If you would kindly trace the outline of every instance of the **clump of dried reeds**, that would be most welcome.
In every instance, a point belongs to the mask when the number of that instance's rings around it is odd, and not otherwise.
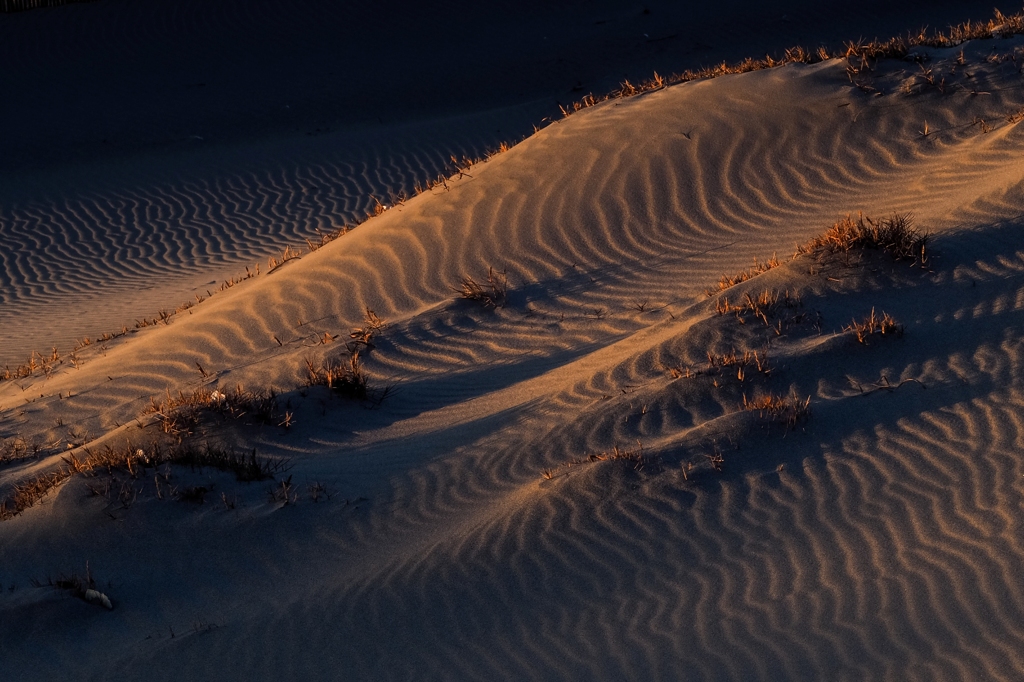
[[[757,412],[762,419],[770,422],[783,424],[788,428],[794,427],[810,415],[810,395],[803,401],[792,395],[785,396],[769,393],[750,401],[744,394],[743,399],[743,408],[748,411]]]
[[[372,339],[381,331],[387,327],[387,322],[381,318],[370,308],[366,306],[363,325],[354,329],[350,332],[349,336],[353,343],[365,345],[368,348],[373,348]]]
[[[507,297],[508,281],[504,271],[495,271],[493,267],[488,267],[487,283],[480,283],[470,276],[462,277],[458,286],[452,288],[465,299],[476,301],[487,307],[497,308],[503,306]]]
[[[748,269],[731,276],[723,275],[718,282],[717,289],[706,289],[705,294],[710,297],[716,293],[748,280],[762,273],[777,267],[781,264],[775,253],[771,258],[762,262],[755,257],[752,267]]]
[[[891,217],[876,222],[861,215],[855,220],[849,216],[838,221],[827,231],[799,248],[797,254],[818,252],[837,253],[848,253],[854,249],[875,249],[884,251],[897,260],[907,260],[926,266],[928,259],[926,248],[928,237],[918,232],[912,225],[911,216],[895,214]]]
[[[316,386],[325,386],[335,392],[347,397],[361,399],[366,398],[368,392],[367,381],[359,359],[359,353],[357,349],[349,352],[347,359],[343,357],[335,358],[319,359],[315,357],[308,357],[304,359],[306,372],[305,385],[309,387]]]
[[[582,464],[603,461],[622,461],[629,462],[634,470],[642,470],[646,466],[656,462],[657,458],[647,454],[643,450],[642,444],[638,440],[636,448],[621,448],[615,445],[612,450],[592,454],[566,462],[563,466],[569,468]],[[546,479],[551,479],[556,475],[556,471],[551,469],[543,469],[542,476]]]
[[[257,424],[278,424],[285,417],[279,414],[276,395],[273,390],[260,388],[248,389],[238,384],[234,390],[219,391],[203,387],[188,393],[179,391],[177,395],[173,395],[168,391],[165,398],[161,400],[153,398],[143,414],[155,415],[162,431],[176,437],[180,440],[192,434],[205,415],[216,415],[238,419],[246,419]]]
[[[43,499],[49,492],[75,475],[93,476],[99,473],[113,474],[121,471],[134,479],[142,478],[147,472],[165,464],[185,466],[195,469],[211,468],[234,473],[238,481],[246,482],[270,479],[288,466],[288,461],[260,456],[255,451],[243,452],[211,444],[177,443],[165,448],[156,443],[141,447],[129,443],[117,448],[108,446],[96,450],[86,449],[79,454],[69,453],[55,469],[38,475],[14,487],[11,495],[0,502],[0,520],[7,520],[33,506]]]
[[[891,337],[902,337],[904,330],[904,326],[896,321],[893,317],[883,311],[881,318],[877,316],[873,307],[870,315],[859,321],[853,320],[850,325],[843,328],[843,332],[853,332],[860,343],[866,343],[869,336],[874,334],[887,335]]]

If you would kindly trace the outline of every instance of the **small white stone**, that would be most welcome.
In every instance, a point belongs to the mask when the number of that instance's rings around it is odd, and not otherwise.
[[[89,589],[86,590],[83,598],[87,602],[93,604],[101,605],[111,611],[113,607],[108,597],[104,594],[96,590]]]

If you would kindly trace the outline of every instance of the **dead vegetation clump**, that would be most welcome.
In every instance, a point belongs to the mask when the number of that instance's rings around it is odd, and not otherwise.
[[[234,390],[222,391],[202,387],[190,393],[179,391],[177,395],[172,395],[168,391],[165,399],[158,401],[155,397],[143,413],[155,415],[162,431],[181,440],[191,435],[206,415],[217,415],[223,418],[229,417],[258,424],[281,425],[282,419],[290,423],[289,415],[280,415],[275,391],[261,388],[246,389],[239,384]]]
[[[40,374],[50,376],[57,367],[63,364],[64,359],[55,347],[50,354],[43,354],[34,350],[25,362],[12,369],[8,364],[0,372],[0,381],[21,379]]]
[[[372,338],[387,327],[387,322],[379,317],[372,309],[366,306],[363,326],[355,328],[350,332],[349,336],[353,343],[361,344],[371,349],[373,349]]]
[[[108,447],[95,451],[86,449],[82,458],[70,453],[63,461],[71,474],[93,475],[99,472],[113,473],[124,472],[135,478],[143,477],[148,469],[154,469],[164,464],[172,464],[188,467],[193,470],[208,468],[233,473],[239,482],[249,482],[269,479],[287,466],[287,462],[257,455],[255,450],[243,452],[209,443],[197,444],[192,443],[178,444],[168,447],[152,444],[146,447],[137,447],[129,443],[119,448]]]
[[[788,429],[794,427],[810,415],[810,395],[803,401],[793,395],[785,396],[769,393],[750,401],[744,394],[743,401],[743,406],[745,410],[758,413],[761,419],[771,423],[781,423]]]
[[[20,436],[6,439],[0,443],[0,464],[6,464],[20,460],[36,456],[43,447],[38,443],[30,443]]]
[[[479,283],[472,277],[467,275],[461,278],[458,286],[452,288],[464,299],[476,301],[487,307],[497,308],[503,306],[507,297],[508,282],[505,271],[496,272],[493,267],[489,267],[486,283]]]
[[[717,285],[717,289],[709,289],[705,290],[705,294],[710,297],[716,293],[722,291],[752,278],[762,273],[775,268],[781,264],[776,255],[774,252],[771,258],[761,263],[755,256],[752,267],[737,274],[731,276],[723,275]]]
[[[652,78],[637,84],[626,81],[617,89],[603,96],[586,95],[583,99],[568,106],[560,106],[561,113],[566,117],[605,101],[624,98],[658,90],[667,86],[697,80],[704,80],[726,75],[751,72],[796,63],[812,64],[836,58],[844,59],[848,62],[847,73],[854,85],[866,89],[854,79],[858,74],[873,70],[875,63],[883,59],[905,59],[911,56],[911,50],[916,47],[954,47],[967,41],[1009,36],[1024,33],[1024,12],[1007,16],[996,10],[993,18],[985,22],[974,23],[969,21],[950,28],[948,33],[922,31],[884,40],[848,42],[840,49],[831,51],[823,47],[811,50],[798,46],[786,49],[781,57],[775,58],[769,55],[761,59],[748,58],[735,64],[722,64],[663,77],[655,72]]]
[[[300,256],[296,251],[292,250],[290,246],[286,246],[279,259],[274,257],[269,257],[268,262],[268,274],[288,261],[300,258]],[[257,269],[257,274],[259,274]]]
[[[928,236],[918,232],[913,226],[909,215],[894,214],[892,217],[876,222],[861,215],[855,220],[848,216],[837,222],[827,231],[799,248],[797,254],[821,252],[849,254],[853,249],[870,249],[881,250],[888,254],[895,260],[910,260],[912,264],[927,265],[928,257],[926,250]]]
[[[893,337],[902,337],[904,330],[904,326],[896,321],[893,317],[883,311],[881,318],[877,316],[873,307],[871,313],[860,322],[853,320],[850,325],[843,328],[843,332],[853,332],[859,343],[866,344],[869,336],[876,334]]]
[[[352,350],[348,355],[348,359],[340,358],[319,359],[315,357],[308,357],[304,359],[306,372],[305,383],[306,387],[319,386],[325,386],[335,392],[346,397],[361,399],[367,398],[368,392],[367,381],[360,362],[358,350]]]
[[[768,360],[767,351],[745,351],[740,355],[735,349],[728,353],[722,354],[714,354],[708,350],[707,355],[708,363],[703,367],[695,370],[690,367],[670,367],[669,370],[674,378],[688,378],[705,375],[721,376],[728,372],[735,371],[738,381],[743,382],[751,371],[767,377],[771,372],[771,367]]]
[[[185,466],[193,470],[207,468],[234,473],[239,482],[266,481],[287,468],[288,461],[259,456],[255,451],[243,452],[212,444],[177,443],[166,448],[156,444],[140,447],[128,443],[117,449],[109,446],[96,450],[87,449],[78,455],[70,453],[55,470],[40,474],[25,482],[14,486],[9,498],[0,501],[0,520],[7,520],[36,505],[51,491],[75,475],[90,477],[105,474],[111,477],[105,485],[90,488],[94,494],[109,497],[115,492],[123,507],[128,508],[139,492],[128,482],[117,487],[115,474],[126,474],[130,481],[143,480],[149,471],[166,464]]]
[[[622,449],[615,445],[612,450],[588,455],[584,457],[574,459],[562,465],[567,468],[583,464],[604,461],[622,461],[629,462],[634,470],[641,471],[646,466],[656,462],[657,458],[644,453],[642,445],[638,440],[636,448]],[[546,479],[550,480],[556,475],[557,471],[552,469],[543,469],[542,476]]]
[[[753,296],[748,292],[744,294],[738,303],[732,303],[727,296],[716,301],[715,310],[718,315],[734,314],[741,324],[745,324],[745,317],[750,314],[755,318],[761,320],[765,326],[773,327],[772,320],[778,317],[785,311],[801,307],[802,303],[799,297],[787,290],[781,292],[774,289],[766,289],[759,294]],[[800,322],[804,317],[801,313],[783,320],[779,319],[779,330],[781,334],[783,323]]]
[[[315,242],[307,238],[306,241],[309,252],[312,253],[318,250],[327,244],[347,234],[352,228],[347,225],[341,227],[330,231],[325,232],[317,228],[315,230],[317,234],[318,238]]]
[[[27,481],[15,485],[11,494],[8,498],[0,501],[0,520],[7,520],[33,506],[41,500],[52,490],[68,479],[72,473],[66,469],[62,467],[55,471],[40,474]]]

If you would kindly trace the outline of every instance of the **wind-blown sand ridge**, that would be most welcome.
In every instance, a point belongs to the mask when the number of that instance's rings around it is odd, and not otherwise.
[[[845,60],[800,64],[678,85],[596,105],[556,123],[449,181],[449,191],[419,194],[315,251],[228,289],[164,323],[81,351],[79,367],[0,384],[0,431],[54,447],[0,466],[0,490],[61,462],[73,429],[99,444],[152,433],[131,421],[164,391],[272,385],[295,425],[215,428],[235,446],[291,461],[273,484],[240,484],[225,472],[168,468],[168,486],[209,488],[201,507],[157,497],[149,478],[113,472],[119,484],[142,491],[127,504],[115,493],[88,495],[100,477],[73,477],[39,504],[1,523],[0,581],[15,585],[1,596],[0,654],[19,678],[58,678],[72,667],[87,679],[113,676],[257,678],[354,676],[364,678],[1013,679],[1023,672],[1024,598],[1019,587],[1024,471],[1020,458],[1020,350],[1022,134],[1024,40],[1020,36],[916,50],[923,64],[882,59],[852,85]],[[927,261],[896,261],[882,252],[789,255],[842,216],[859,211],[878,218],[908,214],[929,237]],[[343,400],[321,387],[299,388],[304,357],[336,354],[369,307],[389,323],[360,354],[372,386],[398,385],[381,404]],[[111,612],[26,584],[30,577],[83,568],[86,560],[116,607]],[[496,310],[457,298],[452,288],[464,274],[482,280],[491,266],[508,273],[507,302]],[[793,424],[771,423],[742,402],[769,393],[810,400],[810,416]],[[903,324],[903,336],[874,334],[864,344],[842,328],[876,310]],[[707,355],[767,351],[771,373],[708,368]],[[757,315],[724,308],[765,292],[790,293],[791,303]],[[775,253],[781,265],[721,291],[717,281]],[[300,496],[288,504],[267,501],[267,488],[287,478]],[[639,442],[641,461],[589,456],[633,449]],[[336,494],[314,504],[308,487],[318,481]]]

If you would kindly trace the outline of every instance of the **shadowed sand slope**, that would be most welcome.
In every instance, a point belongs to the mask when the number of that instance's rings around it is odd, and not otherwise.
[[[39,446],[0,465],[2,492],[111,442],[142,444],[157,426],[133,419],[165,391],[272,386],[290,419],[252,428],[234,420],[204,433],[291,464],[273,480],[246,484],[221,471],[174,466],[73,477],[36,505],[0,524],[0,654],[17,678],[106,677],[263,679],[288,677],[384,679],[1018,679],[1024,672],[1024,596],[1018,578],[1024,556],[1021,341],[1024,279],[1021,40],[1014,37],[919,53],[921,63],[884,60],[851,83],[844,60],[792,66],[676,86],[600,105],[552,125],[435,189],[396,205],[347,235],[140,332],[87,346],[53,372],[0,383],[1,435]],[[898,261],[878,250],[789,255],[841,216],[859,210],[876,217],[907,214],[931,235],[925,254]],[[318,386],[299,388],[304,361],[336,356],[369,307],[389,323],[360,353],[372,387],[398,386],[384,401],[349,401]],[[86,566],[113,601],[111,612],[31,582]],[[484,281],[491,266],[508,274],[507,299],[495,309],[457,298],[452,289],[465,274]],[[721,290],[717,281],[775,253],[778,266]],[[900,325],[860,335],[844,328],[875,313]]]

